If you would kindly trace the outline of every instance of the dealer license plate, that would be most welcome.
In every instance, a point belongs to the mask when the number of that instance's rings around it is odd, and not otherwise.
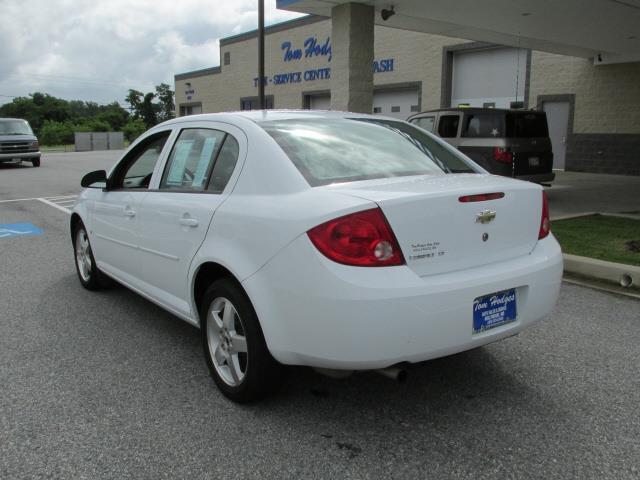
[[[481,297],[476,298],[473,303],[473,333],[480,333],[499,326],[516,321],[516,293],[515,288],[503,291],[494,293]]]

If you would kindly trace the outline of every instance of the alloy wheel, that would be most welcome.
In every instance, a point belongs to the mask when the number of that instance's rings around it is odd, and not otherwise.
[[[92,263],[91,256],[91,249],[86,232],[83,228],[77,230],[75,246],[77,267],[81,277],[84,282],[89,282],[91,278]]]
[[[220,378],[227,384],[234,387],[241,384],[246,374],[249,360],[244,325],[233,303],[225,297],[219,297],[214,299],[210,306],[207,316],[207,339],[213,365]]]

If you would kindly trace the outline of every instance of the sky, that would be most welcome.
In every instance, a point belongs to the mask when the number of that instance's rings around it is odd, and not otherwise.
[[[145,92],[152,91],[155,85],[165,82],[173,87],[173,76],[177,73],[219,65],[219,39],[257,28],[257,0],[0,0],[0,104],[8,102],[15,96],[23,96],[38,91],[70,100],[75,99],[103,103],[118,101],[122,106],[129,87]],[[265,21],[267,25],[291,19],[301,15],[275,9],[275,0],[265,0]]]

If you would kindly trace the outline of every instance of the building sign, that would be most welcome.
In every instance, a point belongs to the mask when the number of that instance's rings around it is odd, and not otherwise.
[[[313,81],[330,79],[331,73],[331,68],[327,67],[323,68],[311,69],[304,71],[290,72],[274,74],[273,76],[265,76],[263,81],[265,85],[281,85]],[[372,67],[374,74],[394,71],[394,59],[375,60]],[[258,87],[258,77],[253,78],[254,87]]]
[[[318,41],[317,37],[308,37],[303,44],[303,48],[293,49],[290,41],[286,41],[282,43],[281,48],[283,51],[283,60],[287,62],[295,60],[300,60],[303,56],[303,50],[304,52],[304,57],[308,58],[316,56],[324,56],[328,57],[328,61],[331,61],[332,55],[330,41],[330,37],[327,37],[324,43]]]
[[[283,61],[288,62],[300,60],[303,58],[325,57],[329,63],[332,58],[332,50],[330,36],[323,41],[314,36],[306,38],[301,48],[297,48],[289,41],[285,41],[281,44],[281,48],[283,56]],[[298,71],[279,73],[263,78],[264,85],[282,85],[330,79],[331,70],[328,66],[324,68],[317,68],[304,71]],[[373,62],[373,73],[379,73],[394,71],[394,58],[377,60]],[[258,76],[253,79],[254,87],[258,87]]]

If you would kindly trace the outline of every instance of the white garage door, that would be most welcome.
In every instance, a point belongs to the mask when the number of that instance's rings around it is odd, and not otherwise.
[[[312,110],[330,110],[330,95],[310,95],[309,98],[309,108]]]
[[[418,90],[404,90],[387,90],[374,92],[373,101],[373,113],[393,117],[404,120],[412,114],[418,111]]]
[[[455,53],[453,63],[452,95],[451,106],[466,105],[476,107],[482,107],[511,108],[511,102],[524,101],[527,53],[525,49],[507,48],[497,48],[493,49]]]

